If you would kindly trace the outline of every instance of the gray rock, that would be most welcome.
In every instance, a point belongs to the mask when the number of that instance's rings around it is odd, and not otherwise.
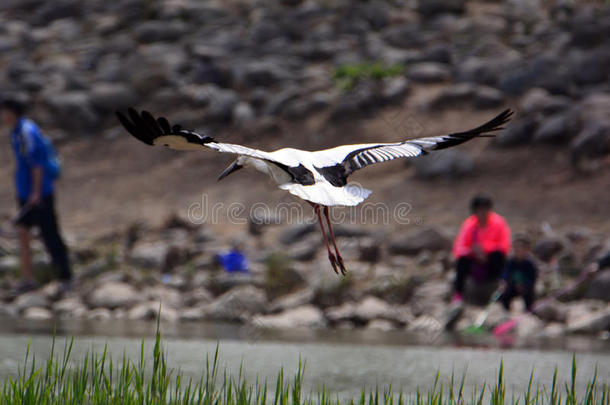
[[[54,303],[52,307],[55,314],[62,319],[79,319],[84,317],[87,311],[87,307],[80,298],[76,297],[68,297]]]
[[[160,305],[163,311],[166,308],[179,308],[183,306],[183,301],[182,294],[176,289],[165,286],[156,286],[143,289],[141,293],[144,299],[148,300],[152,303],[156,303],[157,307]]]
[[[579,134],[573,140],[570,145],[571,160],[574,165],[578,165],[581,160],[587,158],[598,158],[610,154],[610,119],[603,121],[589,121],[585,122],[583,127]]]
[[[567,330],[570,333],[579,334],[577,333],[590,334],[610,330],[610,307],[605,307],[607,308],[591,313],[584,314],[580,319],[568,323]]]
[[[424,41],[419,30],[422,28],[417,24],[410,23],[412,24],[394,24],[387,27],[383,30],[382,35],[383,39],[390,45],[394,47],[408,49],[423,47]]]
[[[81,91],[73,91],[65,93],[53,93],[45,96],[45,100],[50,109],[53,114],[53,119],[56,125],[69,130],[81,131],[93,129],[99,124],[99,117],[91,104],[90,96],[86,93]]]
[[[53,315],[51,311],[44,307],[31,307],[24,310],[23,316],[25,319],[34,320],[45,320],[52,319]]]
[[[333,99],[333,94],[326,92],[318,92],[305,98],[295,100],[284,108],[283,113],[287,118],[301,118],[313,113],[318,112],[327,108]]]
[[[462,83],[453,85],[443,90],[429,102],[429,109],[434,110],[448,108],[452,108],[456,106],[471,102],[475,96],[477,88],[476,86],[470,83]]]
[[[301,240],[312,232],[316,229],[316,223],[305,223],[303,224],[291,225],[286,229],[282,231],[279,237],[279,241],[284,245],[289,245]]]
[[[510,123],[505,130],[499,132],[494,139],[493,144],[500,147],[510,147],[517,146],[529,143],[532,139],[537,128],[538,124],[537,120],[529,118],[524,118]]]
[[[390,321],[383,319],[374,319],[367,324],[367,329],[371,330],[386,331],[390,331],[396,329],[393,323]]]
[[[243,72],[236,73],[237,79],[243,82],[243,85],[252,87],[261,86],[265,87],[275,85],[284,81],[290,78],[290,74],[276,61],[270,60],[263,60],[247,63],[244,67]]]
[[[228,122],[232,117],[234,108],[236,107],[239,102],[239,97],[233,90],[227,89],[223,89],[210,85],[207,90],[208,92],[208,105],[206,113],[206,117],[209,119],[215,120],[223,122]]]
[[[183,22],[177,21],[156,21],[152,20],[150,21],[146,21],[137,25],[134,29],[134,34],[138,41],[145,43],[160,42],[172,42],[177,40],[184,36],[189,30],[189,26]]]
[[[234,108],[232,112],[232,122],[239,126],[245,126],[256,118],[256,115],[254,110],[250,104],[246,102],[239,102]]]
[[[537,257],[539,259],[544,262],[548,262],[552,258],[558,255],[564,248],[564,243],[558,238],[551,237],[547,237],[540,240],[534,244],[533,248],[533,252]]]
[[[167,321],[174,322],[180,320],[180,315],[176,309],[169,307],[165,307],[159,308],[158,302],[145,302],[138,304],[132,308],[127,313],[127,319],[132,320],[152,320],[158,317],[163,321]]]
[[[544,325],[542,321],[537,317],[529,313],[524,313],[519,317],[519,321],[516,326],[516,330],[517,336],[522,337],[526,337],[540,335],[542,330]]]
[[[392,306],[386,302],[374,296],[367,296],[355,306],[352,317],[359,321],[370,321],[377,318],[387,318],[388,316],[393,310]]]
[[[251,321],[255,326],[273,328],[322,328],[326,326],[326,320],[321,310],[312,305],[306,305],[295,308],[286,310],[278,314],[273,315],[261,316],[256,317]]]
[[[13,303],[13,305],[18,312],[22,312],[29,308],[34,307],[43,307],[45,308],[49,306],[49,300],[45,295],[40,292],[36,291],[32,291],[18,296]]]
[[[474,161],[468,153],[461,150],[453,149],[449,149],[416,158],[412,162],[415,169],[415,175],[420,178],[427,179],[436,177],[457,178],[463,177],[473,172],[474,168]]]
[[[231,321],[243,321],[247,319],[253,314],[257,314],[265,312],[267,301],[264,291],[252,286],[239,286],[231,289],[219,297],[208,306],[208,316],[212,319]]]
[[[465,10],[466,0],[418,0],[416,10],[426,18],[430,18],[440,14],[462,14]]]
[[[546,301],[543,305],[536,306],[535,313],[539,318],[547,322],[556,322],[563,323],[567,321],[567,310],[565,305],[555,300]]]
[[[264,109],[264,114],[269,115],[277,115],[281,114],[285,107],[291,103],[294,100],[299,97],[300,93],[299,89],[295,87],[290,86],[276,93],[272,93],[268,95],[266,105]]]
[[[86,315],[86,319],[93,320],[103,321],[107,321],[112,319],[112,313],[109,309],[105,308],[95,308],[87,313]]]
[[[197,306],[202,304],[206,304],[212,301],[214,297],[205,287],[198,287],[185,294],[184,298],[184,305],[191,307]]]
[[[409,91],[409,83],[407,79],[403,77],[395,77],[383,81],[383,87],[381,93],[381,97],[384,102],[392,103],[400,101],[403,97],[407,95]]]
[[[602,300],[610,303],[610,271],[600,271],[594,275],[589,283],[585,296],[585,298]]]
[[[419,63],[416,63],[409,66],[406,73],[407,77],[415,82],[428,83],[441,82],[446,81],[451,77],[451,73],[448,67],[443,64],[431,62],[423,62]]]
[[[434,251],[451,250],[452,242],[448,235],[439,229],[434,227],[428,227],[424,229],[418,230],[396,238],[390,242],[390,252],[394,254],[415,255],[425,250]]]
[[[485,86],[479,86],[476,91],[473,102],[475,107],[482,109],[495,108],[503,104],[504,100],[504,94],[499,90],[491,87]]]
[[[269,308],[269,312],[279,312],[298,307],[311,303],[315,295],[315,291],[310,287],[306,287],[290,294],[279,297],[270,303]]]
[[[100,285],[91,292],[87,297],[87,301],[91,307],[100,307],[113,309],[119,307],[129,307],[138,302],[141,301],[141,297],[134,287],[126,283],[118,282],[109,282]]]
[[[610,79],[610,46],[606,45],[598,48],[581,53],[576,53],[575,62],[574,60],[572,70],[573,80],[580,85],[589,85],[606,82]]]
[[[530,114],[541,113],[547,115],[553,114],[567,109],[572,103],[568,97],[555,95],[551,95],[547,90],[540,88],[534,88],[527,91],[520,100],[520,110],[525,114]]]
[[[135,266],[146,268],[154,268],[161,269],[163,266],[170,247],[164,242],[144,243],[139,243],[133,248],[129,254],[129,262]]]
[[[567,141],[576,136],[578,130],[579,120],[574,114],[564,113],[559,113],[543,120],[538,127],[534,135],[533,140],[537,142],[554,143]]]
[[[97,83],[92,87],[89,95],[91,103],[94,107],[104,111],[112,111],[129,107],[135,105],[138,100],[137,94],[126,84],[118,83]]]

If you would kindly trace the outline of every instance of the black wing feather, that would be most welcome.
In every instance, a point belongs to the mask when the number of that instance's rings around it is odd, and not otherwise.
[[[152,114],[147,111],[143,111],[139,114],[134,108],[129,108],[126,115],[120,111],[116,111],[117,118],[124,128],[132,135],[139,140],[149,145],[154,145],[157,138],[165,136],[179,136],[185,139],[186,142],[193,144],[204,145],[211,142],[215,142],[213,138],[206,135],[201,135],[192,131],[183,130],[180,125],[171,125],[169,121],[164,117],[155,118]]]

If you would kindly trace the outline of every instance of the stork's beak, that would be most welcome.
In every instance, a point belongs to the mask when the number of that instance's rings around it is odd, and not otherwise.
[[[231,165],[226,168],[219,176],[217,180],[218,181],[222,180],[224,178],[230,174],[238,170],[243,168],[243,165],[238,164],[235,160]]]

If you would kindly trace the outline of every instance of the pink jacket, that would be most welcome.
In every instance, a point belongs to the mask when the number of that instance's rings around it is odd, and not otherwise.
[[[453,254],[456,258],[471,255],[472,251],[472,246],[477,243],[481,245],[485,253],[489,253],[495,251],[500,251],[507,255],[511,245],[511,236],[510,229],[504,218],[494,212],[490,212],[485,228],[481,228],[475,215],[471,216],[464,221],[454,242],[453,249]]]

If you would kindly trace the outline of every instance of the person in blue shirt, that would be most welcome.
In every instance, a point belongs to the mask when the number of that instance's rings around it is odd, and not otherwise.
[[[67,249],[60,234],[54,206],[54,184],[55,176],[48,164],[49,155],[46,141],[37,125],[30,120],[24,117],[24,105],[16,99],[6,98],[0,101],[1,118],[4,125],[11,129],[10,136],[16,164],[15,171],[15,185],[17,198],[20,209],[15,221],[17,225],[19,233],[21,256],[22,281],[19,290],[28,290],[34,288],[36,284],[32,273],[30,243],[31,239],[30,229],[35,225],[39,228],[41,237],[54,265],[59,271],[59,279],[68,283],[72,276]]]

